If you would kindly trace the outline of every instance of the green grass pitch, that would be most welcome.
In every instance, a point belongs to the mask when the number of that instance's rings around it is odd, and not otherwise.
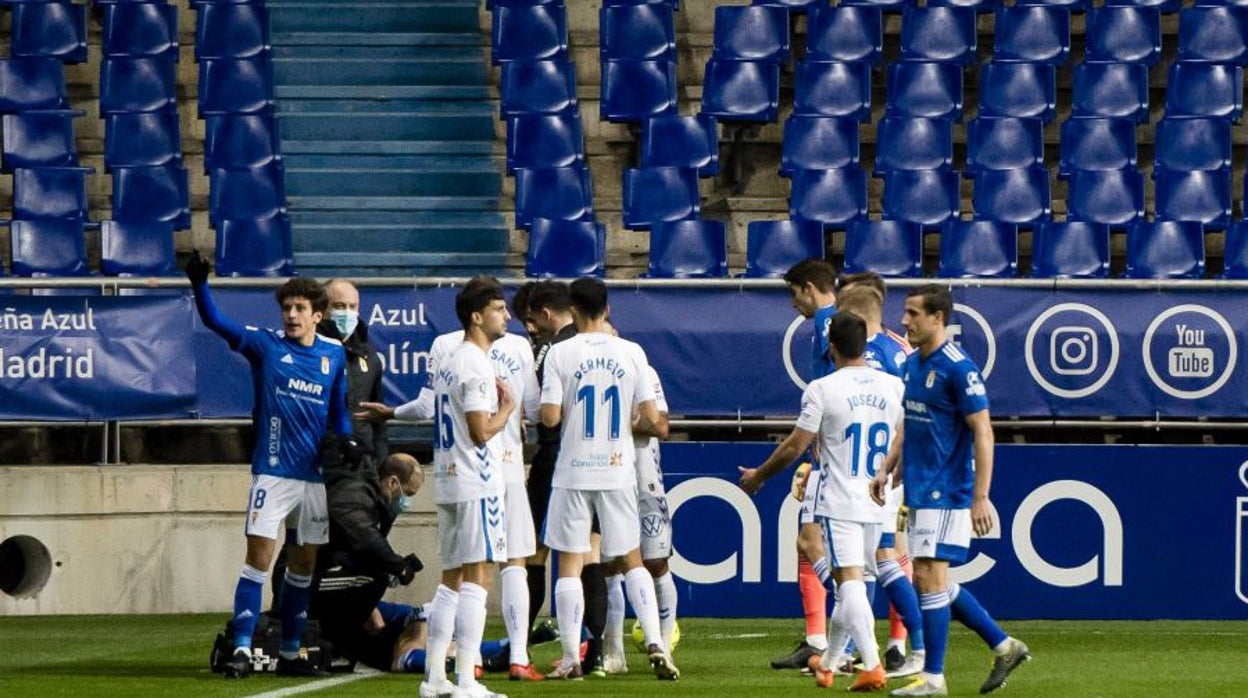
[[[244,681],[229,681],[208,672],[207,659],[212,640],[225,621],[225,615],[185,616],[0,617],[0,696],[45,698],[55,696],[175,696],[179,698],[246,696],[305,685],[311,682],[258,675]],[[1243,661],[1248,622],[1092,622],[1020,621],[1004,623],[1006,629],[1029,644],[1034,655],[996,695],[1049,697],[1248,696],[1248,662]],[[688,619],[681,619],[683,639],[674,656],[683,673],[678,683],[659,683],[649,673],[643,657],[628,644],[631,674],[572,683],[519,684],[499,675],[486,675],[487,686],[514,696],[787,696],[799,692],[822,693],[808,676],[768,668],[768,659],[786,652],[798,640],[801,619]],[[952,695],[974,695],[990,664],[989,652],[976,637],[958,626],[952,632],[946,673]],[[388,675],[370,677],[302,694],[353,697],[415,696],[417,677]],[[557,642],[536,647],[533,656],[540,668],[548,665],[558,653]],[[843,691],[849,681],[839,676],[834,691]],[[501,629],[492,623],[489,636],[496,636]]]

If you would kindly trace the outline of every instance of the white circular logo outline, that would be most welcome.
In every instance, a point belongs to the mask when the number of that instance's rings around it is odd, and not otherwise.
[[[1068,302],[1052,306],[1041,313],[1031,325],[1025,338],[1024,357],[1030,374],[1040,387],[1054,396],[1071,399],[1087,397],[1100,390],[1113,376],[1120,358],[1120,350],[1117,330],[1111,320],[1099,309],[1083,303]],[[1042,324],[1055,314],[1068,311],[1081,312],[1097,320],[1108,333],[1110,348],[1110,357],[1107,368],[1104,373],[1098,380],[1083,388],[1072,390],[1063,389],[1049,382],[1040,372],[1036,365],[1033,352],[1035,338]]]
[[[990,375],[995,365],[996,357],[996,347],[995,334],[983,315],[973,308],[965,304],[955,303],[953,307],[955,314],[964,314],[976,322],[984,333],[987,345],[987,357],[980,371],[982,378],[986,380]]]
[[[1144,365],[1146,372],[1155,385],[1170,396],[1182,399],[1194,400],[1206,397],[1216,392],[1224,386],[1231,376],[1237,360],[1237,341],[1233,329],[1229,323],[1221,314],[1209,307],[1197,304],[1182,304],[1168,309],[1157,316],[1146,330],[1142,343]],[[1191,391],[1177,389],[1162,380],[1156,370],[1151,357],[1152,340],[1161,323],[1180,312],[1190,312],[1205,316],[1217,324],[1227,337],[1228,349],[1227,365],[1218,379],[1208,386],[1199,390]]]
[[[782,356],[783,362],[786,372],[799,389],[805,390],[808,385],[801,377],[793,363],[791,355],[792,348],[791,345],[797,330],[807,320],[804,316],[798,315],[790,324],[786,330],[782,345]]]

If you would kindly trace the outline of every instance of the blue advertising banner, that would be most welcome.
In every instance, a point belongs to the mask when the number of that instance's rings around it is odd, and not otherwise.
[[[998,618],[1107,619],[1248,619],[1248,584],[1244,532],[1248,527],[1248,451],[1232,447],[1034,446],[998,445],[991,494],[999,525],[986,537],[973,541],[969,561],[951,569],[951,577],[969,588]],[[801,617],[795,547],[798,503],[788,496],[789,473],[777,476],[752,499],[737,488],[737,466],[760,465],[775,445],[758,443],[665,443],[661,449],[674,537],[672,568],[679,580],[681,616]]]
[[[1116,284],[1086,289],[998,286],[954,288],[955,312],[949,334],[981,365],[995,417],[1087,418],[1108,415],[1126,418],[1248,417],[1248,373],[1239,369],[1239,345],[1248,317],[1243,291],[1210,285],[1145,291]],[[0,322],[6,362],[40,362],[39,347],[89,341],[96,378],[81,387],[75,374],[48,381],[5,369],[3,391],[22,395],[0,407],[0,419],[84,419],[243,417],[249,415],[253,396],[246,363],[199,323],[188,293],[182,296],[121,296],[65,297],[11,296]],[[622,335],[641,344],[664,381],[674,416],[752,418],[795,415],[801,390],[811,378],[812,323],[794,313],[785,289],[753,286],[637,286],[611,290],[612,319]],[[428,350],[436,335],[460,328],[453,311],[454,287],[366,287],[361,288],[361,317],[385,363],[386,401],[396,404],[414,397],[423,383]],[[276,327],[280,319],[270,288],[225,287],[213,289],[223,310],[239,322]],[[35,321],[25,325],[18,317],[84,313],[87,302],[99,323],[106,308],[110,330],[77,334]],[[899,288],[886,299],[885,324],[899,331],[904,295]],[[139,404],[127,403],[122,392],[92,390],[111,381],[150,391]],[[193,383],[192,395],[182,393],[177,381]]]
[[[195,366],[192,360],[191,310],[188,298],[173,296],[30,296],[6,295],[0,315],[0,418],[14,420],[91,420],[158,417],[173,414],[185,415],[196,401]]]

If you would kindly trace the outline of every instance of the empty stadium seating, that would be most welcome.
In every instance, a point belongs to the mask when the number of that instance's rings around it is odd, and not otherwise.
[[[940,119],[885,117],[878,123],[875,174],[881,176],[890,170],[924,170],[948,168],[952,165],[953,147],[952,125],[948,120]]]
[[[788,220],[751,221],[747,227],[746,278],[778,278],[795,264],[806,259],[824,257],[823,227],[817,222]]]
[[[515,225],[519,228],[528,228],[534,218],[542,218],[562,220],[592,220],[594,211],[593,204],[593,189],[589,171],[581,167],[570,167],[531,169],[523,168],[516,170]]]
[[[168,221],[124,221],[106,220],[101,222],[101,272],[111,276],[163,276],[176,274],[173,223]]]
[[[647,229],[657,222],[681,220],[697,217],[700,211],[700,200],[697,170],[692,168],[668,167],[645,167],[625,170],[623,182],[623,218],[625,227],[632,229]]]
[[[599,25],[600,49],[603,55],[622,60],[666,60],[675,58],[676,44],[672,8],[664,3],[640,3],[601,7],[599,15]]]
[[[715,278],[728,276],[727,247],[724,223],[717,221],[683,220],[655,223],[651,228],[649,242],[649,260],[647,276],[653,278]]]
[[[1156,279],[1187,278],[1199,278],[1203,275],[1205,267],[1204,231],[1199,222],[1158,221],[1137,223],[1128,230],[1126,250],[1126,277],[1131,278]]]
[[[241,276],[290,276],[294,270],[290,219],[283,213],[271,217],[255,219],[247,218],[238,219],[220,218],[215,221],[216,236],[215,271],[218,276],[236,277]]]
[[[54,58],[10,58],[0,60],[0,113],[13,113],[34,109],[62,109],[68,107],[65,78],[62,64]]]
[[[12,273],[17,276],[32,277],[55,276],[83,276],[89,274],[86,256],[83,222],[81,218],[62,217],[30,220],[13,220],[10,225],[10,239],[12,266]]]
[[[789,29],[788,12],[782,7],[754,5],[746,6],[719,5],[715,9],[713,44],[713,57],[724,60],[782,63],[789,59]]]
[[[970,8],[952,7],[926,7],[908,6],[902,11],[901,32],[901,59],[907,61],[926,61],[951,62],[965,65],[975,61],[978,46],[974,10]]]
[[[1144,216],[1144,182],[1142,174],[1133,169],[1107,171],[1074,170],[1070,175],[1068,183],[1068,220],[1102,223],[1118,228],[1128,226]]]
[[[859,125],[855,119],[794,114],[786,120],[784,126],[780,173],[786,177],[796,170],[828,170],[856,166],[859,161],[860,152]]]
[[[676,114],[677,108],[676,64],[672,61],[604,60],[601,65],[602,90],[600,108],[600,115],[604,120],[616,122],[639,122],[650,117],[665,114]]]
[[[865,217],[867,212],[866,175],[864,171],[856,166],[829,170],[795,170],[791,175],[790,215],[794,221],[812,221],[827,226],[841,226]]]
[[[105,119],[105,162],[107,170],[120,166],[158,166],[181,161],[183,153],[178,111],[170,109],[152,112],[132,113],[126,112],[107,115]]]
[[[270,51],[270,28],[268,10],[261,3],[203,3],[195,5],[197,11],[195,53],[195,59],[233,59],[250,58]]]
[[[86,175],[93,170],[82,167],[41,167],[32,169],[14,169],[13,176],[14,218],[22,220],[29,220],[46,218],[87,220]]]
[[[1100,63],[1084,62],[1075,67],[1073,81],[1072,116],[1083,117],[1127,118],[1140,122],[1147,121],[1149,105],[1148,84],[1148,67],[1141,63]]]
[[[1014,277],[1018,273],[1017,228],[1012,223],[980,220],[976,221],[951,221],[942,228],[940,235],[940,263],[938,273],[942,277]]]
[[[279,157],[279,147],[278,127],[274,118],[266,114],[225,114],[206,118],[204,147],[205,153],[204,160],[205,172],[210,172],[214,167],[237,168],[262,166]]]
[[[923,227],[917,223],[901,221],[868,221],[862,220],[850,224],[846,231],[844,272],[851,273],[871,271],[886,277],[912,277],[921,275],[923,255]]]
[[[526,257],[526,275],[532,277],[556,277],[603,276],[605,272],[605,227],[600,223],[589,221],[568,221],[537,218],[532,221]]]
[[[685,116],[669,114],[647,118],[642,124],[640,147],[640,163],[642,167],[672,166],[697,168],[700,176],[713,176],[719,173],[718,137],[715,119],[709,115]]]
[[[873,64],[879,60],[883,45],[882,15],[880,8],[852,5],[828,6],[820,3],[808,20],[807,44],[805,60],[820,62],[862,62]]]
[[[1134,122],[1126,119],[1094,118],[1073,118],[1062,123],[1061,130],[1061,150],[1059,176],[1066,177],[1074,170],[1117,170],[1137,166],[1137,148]]]
[[[1070,32],[1070,12],[1067,8],[1048,4],[1026,5],[1019,3],[1011,7],[999,7],[995,14],[993,56],[995,61],[1018,61],[1059,65],[1066,62],[1069,56],[1071,39]]]
[[[495,63],[510,60],[538,60],[562,58],[566,56],[568,45],[566,8],[561,4],[496,4],[493,9],[492,38],[492,56]]]
[[[1048,219],[1051,211],[1048,169],[1031,167],[1033,168],[998,170],[983,170],[976,174],[973,201],[973,207],[976,217],[992,221],[1015,224],[1030,224]]]
[[[1155,65],[1161,58],[1161,42],[1160,11],[1155,7],[1115,6],[1107,4],[1105,6],[1089,8],[1086,20],[1086,33],[1085,60],[1089,62],[1107,62],[1140,63],[1150,66]]]
[[[893,63],[887,67],[887,111],[888,115],[961,120],[963,103],[963,76],[961,65],[946,63],[919,62]]]
[[[907,221],[917,223],[926,228],[934,228],[958,216],[960,204],[960,176],[956,170],[896,170],[885,174],[882,207],[886,219]]]
[[[500,118],[505,119],[523,114],[570,115],[575,113],[577,102],[575,72],[573,64],[563,61],[543,60],[539,61],[507,61],[501,65],[500,94]]]
[[[967,174],[972,177],[980,169],[1016,169],[1044,166],[1043,124],[1040,120],[1009,117],[992,117],[980,116],[967,123]]]
[[[1110,263],[1110,229],[1108,225],[1089,222],[1070,221],[1066,222],[1044,222],[1034,226],[1032,240],[1032,276],[1039,278],[1103,278],[1109,275]]]
[[[101,48],[104,56],[116,58],[159,57],[175,59],[178,48],[178,38],[177,7],[162,3],[120,2],[102,6],[102,33]],[[212,5],[198,6],[201,13],[218,8],[229,7],[251,8],[251,5]],[[209,37],[197,42],[196,51],[206,41]]]
[[[870,119],[871,91],[871,70],[869,64],[861,62],[826,62],[804,61],[796,70],[793,112],[797,114],[853,118],[864,121]]]
[[[780,67],[777,63],[712,59],[707,62],[704,77],[701,112],[722,121],[773,122],[778,119],[780,73]]]
[[[1157,124],[1155,135],[1155,162],[1157,166],[1175,170],[1202,170],[1227,169],[1231,167],[1232,140],[1230,123],[1222,119],[1210,118],[1163,118]]]
[[[78,161],[73,129],[73,119],[83,115],[82,111],[68,110],[34,110],[13,114],[7,114],[0,118],[0,125],[3,131],[3,170],[10,171],[19,168],[57,167],[78,165]]]
[[[150,166],[113,166],[112,219],[122,221],[160,221],[169,222],[179,229],[189,228],[190,224],[188,173],[180,162],[170,162],[162,165]],[[262,197],[261,178],[255,177],[248,180],[249,197]],[[241,207],[234,205],[223,207],[214,203],[213,210],[223,209],[228,217],[248,217],[248,213],[239,213]],[[262,209],[255,212],[255,217],[262,217],[277,212]],[[223,181],[222,186],[235,186]],[[232,177],[237,177],[235,171],[230,171]]]
[[[995,60],[981,67],[980,82],[979,115],[984,116],[1027,118],[1037,118],[1047,123],[1054,118],[1056,102],[1056,72],[1054,66],[1041,63],[1017,62],[1004,62]]]
[[[582,161],[584,150],[581,122],[578,115],[520,115],[507,119],[507,170],[512,171],[519,168],[567,167]]]

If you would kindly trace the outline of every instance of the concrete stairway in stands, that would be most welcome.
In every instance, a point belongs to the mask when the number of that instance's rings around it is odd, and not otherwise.
[[[488,49],[482,46],[477,0],[384,0],[380,2],[340,0],[269,0],[277,100],[297,270],[307,276],[461,276],[480,272],[503,273],[508,265],[508,231],[498,209],[502,170],[492,159],[495,114],[487,86]]]

